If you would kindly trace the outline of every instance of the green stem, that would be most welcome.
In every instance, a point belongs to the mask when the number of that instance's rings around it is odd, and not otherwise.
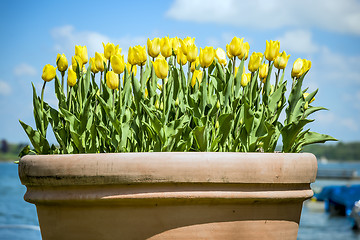
[[[236,60],[236,56],[234,56],[233,59],[233,74],[235,78],[235,66]]]
[[[166,106],[165,108],[166,104],[166,100],[165,102],[166,94],[165,79],[162,79],[162,89],[163,105],[163,114],[165,117],[166,110]]]
[[[69,102],[69,110],[68,108],[69,112],[71,112],[71,108],[72,102],[71,104],[72,100],[72,89],[74,88],[70,87],[70,90],[69,95],[70,93]]]
[[[115,112],[115,90],[114,88],[112,93],[113,97],[113,109]]]
[[[103,86],[102,82],[102,78],[103,72],[101,72],[100,79],[100,95],[102,92],[102,84]]]
[[[121,111],[121,91],[122,93],[121,84],[121,74],[118,74],[119,79],[119,83],[118,87],[119,91],[119,95],[118,99],[119,103],[119,114]]]
[[[190,80],[191,72],[191,62],[188,62],[188,76],[187,80],[190,86],[191,86],[191,78]]]
[[[280,73],[280,69],[279,68],[276,76],[275,88],[273,89],[275,89],[274,92],[278,87],[278,81]]]
[[[62,80],[61,84],[62,92],[64,89],[63,90],[64,87],[64,78],[65,72],[61,72]]]
[[[46,137],[44,122],[45,116],[45,112],[43,106],[43,100],[44,92],[46,84],[46,82],[45,80],[42,88],[41,97],[41,107],[43,118],[41,122],[41,132],[44,137]]]

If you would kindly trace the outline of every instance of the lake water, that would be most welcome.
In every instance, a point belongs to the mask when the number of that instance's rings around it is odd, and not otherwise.
[[[23,196],[26,189],[20,182],[18,177],[17,164],[0,162],[0,240],[41,240],[41,236],[37,218],[35,206],[24,201]],[[350,219],[343,217],[334,217],[329,215],[317,207],[310,207],[310,205],[305,204],[303,209],[298,236],[299,240],[316,240],[320,239],[341,240],[360,240],[360,232],[352,230],[353,223]],[[328,185],[359,184],[359,181],[351,181],[317,180],[313,185],[314,190]],[[327,164],[326,167],[332,167],[355,168],[360,174],[360,163],[347,163],[339,165],[334,164],[333,166]],[[325,167],[320,165],[319,167]]]

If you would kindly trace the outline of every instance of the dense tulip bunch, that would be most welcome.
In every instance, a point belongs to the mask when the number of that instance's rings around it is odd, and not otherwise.
[[[302,88],[303,79],[311,67],[311,61],[298,58],[293,64],[291,73],[292,83],[288,99],[286,97],[287,81],[284,81],[285,70],[290,56],[284,51],[280,53],[280,42],[267,40],[265,53],[253,52],[248,60],[250,45],[242,38],[234,37],[224,50],[207,46],[203,48],[196,46],[194,38],[187,37],[183,39],[165,37],[147,40],[147,46],[137,45],[128,49],[127,63],[120,47],[111,43],[103,44],[104,51],[95,53],[94,57],[88,58],[86,46],[75,46],[75,54],[71,59],[71,66],[64,54],[58,54],[56,60],[57,69],[61,74],[62,81],[56,76],[56,68],[48,64],[44,67],[42,77],[44,82],[40,99],[33,85],[34,114],[37,130],[20,121],[34,148],[35,154],[156,151],[193,151],[274,152],[280,135],[282,138],[282,152],[299,152],[306,145],[335,139],[330,136],[304,130],[305,125],[313,120],[307,119],[309,115],[324,108],[311,106],[317,92],[307,93]],[[55,92],[59,102],[57,109],[44,102],[45,84],[55,78]],[[46,138],[49,123],[59,144],[50,146]],[[279,117],[284,108],[286,117],[283,123],[279,122]],[[63,89],[67,70],[67,92]],[[21,154],[29,154],[30,148],[26,147]],[[272,74],[274,66],[278,71]]]

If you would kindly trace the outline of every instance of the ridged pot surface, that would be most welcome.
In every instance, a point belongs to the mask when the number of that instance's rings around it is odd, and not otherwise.
[[[296,239],[302,206],[302,202],[313,194],[309,184],[315,181],[317,168],[315,155],[304,153],[299,154],[283,153],[177,153],[128,153],[26,156],[21,159],[19,165],[19,175],[22,183],[28,187],[24,197],[26,201],[36,204],[43,239],[192,239]]]

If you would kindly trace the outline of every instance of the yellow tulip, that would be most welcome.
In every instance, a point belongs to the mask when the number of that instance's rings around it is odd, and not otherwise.
[[[200,64],[199,57],[197,57],[195,61],[191,63],[191,70],[190,68],[191,72],[194,72],[197,66]]]
[[[308,72],[306,71],[310,70],[312,64],[310,60],[303,59],[303,73]]]
[[[146,50],[145,46],[143,47],[139,45],[138,45],[134,47],[135,51],[135,60],[137,64],[137,65],[141,66],[145,65],[147,58]]]
[[[113,55],[117,55],[120,56],[122,51],[122,48],[118,48],[118,44],[117,47],[115,50],[115,54]]]
[[[96,66],[95,60],[95,56],[94,58],[90,58],[91,70],[94,74],[98,73],[99,71]]]
[[[196,83],[196,81],[198,81],[200,86],[201,82],[202,82],[202,71],[200,70],[195,70],[193,73],[193,75],[191,81],[191,86],[194,87]]]
[[[76,72],[74,71],[73,70],[71,65],[68,70],[67,84],[71,87],[72,87],[76,84],[77,78]]]
[[[147,47],[149,56],[154,57],[152,58],[156,58],[159,55],[160,51],[160,40],[159,38],[155,38],[151,41],[148,37],[147,43]]]
[[[118,88],[119,83],[119,79],[117,74],[116,73],[112,71],[108,71],[106,74],[106,83],[109,88],[113,90]]]
[[[285,69],[287,65],[289,57],[290,57],[290,53],[288,56],[284,50],[283,52],[278,55],[275,59],[274,62],[274,66],[279,69]]]
[[[95,65],[98,71],[103,72],[104,70],[104,63],[106,66],[106,60],[104,54],[102,53],[95,52]]]
[[[49,64],[48,64],[44,66],[42,75],[42,79],[47,82],[49,82],[53,79],[55,78],[56,74],[56,68],[53,66]]]
[[[187,56],[183,53],[181,48],[179,48],[177,52],[177,62],[178,64],[185,65],[187,62]]]
[[[309,95],[309,93],[305,93],[307,92],[303,93],[304,100],[306,100],[307,96]],[[313,102],[314,100],[315,102],[315,97],[314,97],[310,100],[309,104]]]
[[[303,59],[299,58],[297,59],[296,59],[293,65],[292,71],[291,74],[292,78],[296,77],[297,78],[301,77],[302,76],[304,72],[303,73],[304,69],[304,63]]]
[[[128,59],[128,61],[131,65],[135,65],[137,64],[136,53],[135,47],[129,47],[128,56],[127,61]]]
[[[234,73],[235,75],[233,76],[237,76],[238,71],[239,67],[235,67],[235,72]],[[243,72],[244,72],[244,71],[243,70]]]
[[[266,39],[266,44],[265,57],[267,60],[272,61],[279,55],[280,47],[280,42],[278,41],[272,41],[271,39],[269,43]]]
[[[215,57],[215,49],[214,51],[213,47],[205,47],[204,49],[200,48],[200,53],[199,58],[201,67],[205,68],[209,67],[212,63]]]
[[[81,58],[82,62],[82,64],[86,64],[88,62],[88,58],[87,47],[85,46],[76,45],[75,48],[75,55],[79,56]]]
[[[81,57],[77,55],[76,55],[72,57],[72,67],[75,72],[78,66],[79,66],[80,69],[84,68],[83,67],[83,63]]]
[[[181,48],[179,38],[177,37],[173,37],[175,38],[171,38],[170,41],[172,48],[172,49],[174,53],[175,54],[177,55],[178,50]]]
[[[188,46],[192,44],[195,44],[195,38],[190,38],[189,36],[183,39],[179,39],[180,41],[181,47],[184,54],[187,55]]]
[[[258,52],[259,53],[253,52],[251,56],[250,57],[249,63],[248,65],[248,69],[250,72],[254,72],[257,71],[260,66],[263,55],[262,53]]]
[[[104,55],[107,60],[110,60],[111,56],[115,55],[118,51],[119,47],[119,45],[116,46],[112,43],[107,43],[106,45],[103,43],[102,42],[104,49]],[[120,51],[121,53],[121,50]]]
[[[112,56],[111,56],[110,60],[113,71],[117,74],[122,74],[120,73],[124,72],[125,66],[124,57],[123,55],[119,56],[118,55],[114,55]]]
[[[132,73],[136,76],[137,72],[137,68],[135,65],[133,68],[132,65],[130,63],[126,63],[126,66],[125,64],[128,73],[130,73],[132,67],[132,69]]]
[[[148,91],[146,87],[145,90],[144,97],[147,98],[148,98]]]
[[[238,54],[238,58],[241,60],[242,59],[247,60],[250,47],[248,42],[246,42],[242,44],[241,47],[241,52],[239,56]]]
[[[229,48],[229,44],[226,44],[226,53],[229,59],[232,59],[233,57],[233,56],[230,52]]]
[[[195,44],[189,44],[187,47],[187,56],[186,54],[187,59],[189,62],[193,62],[197,60],[196,59],[198,55],[198,49]]]
[[[167,77],[169,68],[167,61],[163,58],[157,58],[153,63],[154,68],[156,76],[161,79],[165,79]]]
[[[234,37],[230,43],[229,46],[229,53],[233,56],[239,56],[242,52],[243,38]]]
[[[264,63],[260,66],[259,71],[259,75],[260,79],[264,82],[266,80],[268,73],[268,64]]]
[[[215,51],[215,57],[218,59],[219,63],[225,66],[227,64],[226,55],[225,51],[221,48],[217,48]]]
[[[66,57],[65,54],[58,54],[57,56],[56,63],[59,71],[61,72],[65,72],[67,70],[68,66],[68,62]]]
[[[160,40],[160,49],[162,56],[164,56],[166,58],[171,56],[172,54],[172,47],[170,43],[169,37],[165,37]]]
[[[251,78],[251,73],[247,73],[243,72],[241,78],[241,85],[242,87],[246,87],[249,82],[250,82]]]

